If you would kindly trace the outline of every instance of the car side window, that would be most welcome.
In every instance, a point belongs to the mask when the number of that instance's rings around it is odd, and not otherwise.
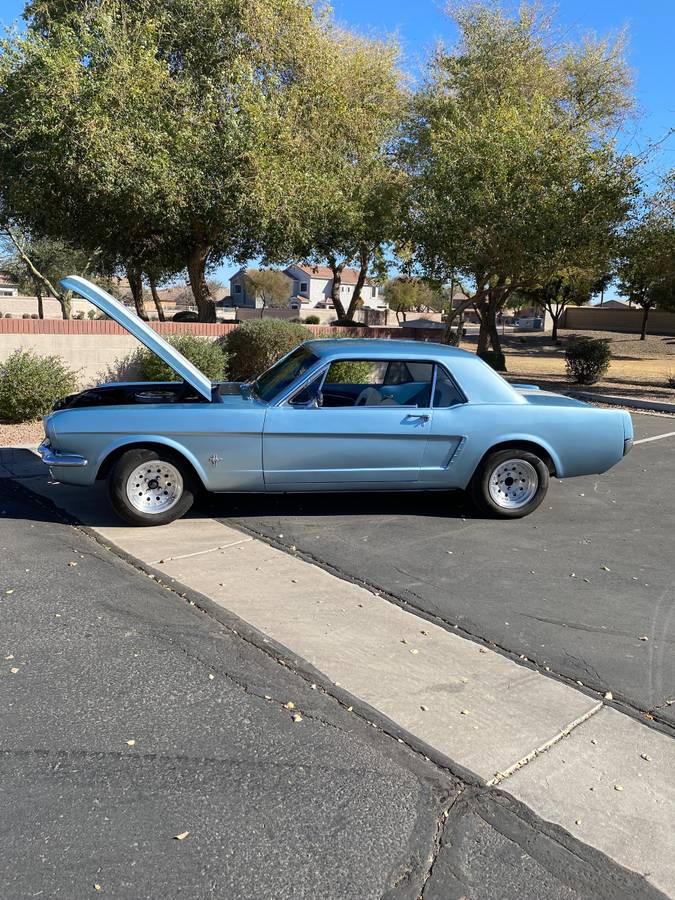
[[[444,368],[437,366],[437,373],[433,404],[433,408],[447,408],[464,403],[464,398],[453,380]]]
[[[386,406],[429,407],[433,374],[433,364],[395,360],[385,361],[354,360],[350,359],[331,362],[322,387],[322,406],[327,407],[377,407]]]

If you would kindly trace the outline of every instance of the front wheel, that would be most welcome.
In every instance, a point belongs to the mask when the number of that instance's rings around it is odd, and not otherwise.
[[[112,468],[108,476],[108,496],[114,511],[129,524],[142,526],[167,524],[183,516],[191,508],[194,498],[191,474],[186,464],[172,453],[142,448],[127,451],[121,455]]]
[[[532,452],[514,448],[492,452],[484,460],[474,476],[471,485],[471,491],[474,502],[482,511],[494,516],[505,518],[521,518],[533,512],[542,502],[547,492],[550,478],[547,465],[539,456]]]

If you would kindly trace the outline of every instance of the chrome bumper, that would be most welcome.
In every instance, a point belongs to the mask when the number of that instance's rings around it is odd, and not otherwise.
[[[46,440],[38,446],[38,450],[43,462],[50,467],[54,466],[59,467],[84,467],[88,465],[88,460],[82,456],[75,454],[62,452],[52,449],[48,440]]]

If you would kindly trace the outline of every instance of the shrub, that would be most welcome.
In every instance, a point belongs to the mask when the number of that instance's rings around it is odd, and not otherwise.
[[[69,369],[60,356],[39,356],[32,350],[17,350],[0,365],[0,416],[13,422],[22,422],[38,418],[48,413],[56,400],[76,390],[77,384],[76,373]]]
[[[14,317],[13,316],[11,313],[5,313],[4,316],[6,319],[10,319]]]
[[[33,320],[37,320],[39,319],[39,315],[36,313],[32,314],[31,314],[30,318]]]
[[[249,380],[256,377],[271,366],[281,357],[312,336],[310,332],[301,325],[274,319],[251,320],[234,329],[227,338],[227,348],[229,356],[230,376],[233,380],[240,381]]]
[[[350,319],[337,319],[330,322],[331,326],[339,327],[352,328],[358,328],[363,327],[363,323]]]
[[[22,319],[26,320],[31,318],[31,317],[30,313],[25,313],[23,314],[22,315]]]
[[[335,384],[368,384],[371,371],[371,364],[364,361],[341,361],[331,365],[324,383]]]
[[[227,356],[221,343],[209,339],[187,334],[170,336],[167,341],[189,360],[209,378],[214,381],[221,381],[226,377],[227,363]],[[177,377],[176,373],[153,352],[146,349],[138,350],[133,361],[142,380],[156,382],[169,381],[175,381]]]
[[[95,309],[91,309],[87,311],[87,318],[91,320],[95,319],[97,315],[97,311]]]
[[[507,372],[505,353],[492,350],[487,351],[479,352],[478,356],[491,366],[495,370],[499,372]]]
[[[79,311],[73,315],[73,319],[78,320],[83,320],[85,315],[83,311]]]
[[[320,317],[316,315],[310,315],[305,318],[304,323],[307,324],[320,324]]]
[[[673,388],[675,388],[675,374],[671,373],[666,377],[666,382],[668,387]]]
[[[566,365],[568,375],[574,382],[582,384],[593,384],[608,371],[611,359],[611,348],[609,340],[583,337],[571,340],[565,351]]]

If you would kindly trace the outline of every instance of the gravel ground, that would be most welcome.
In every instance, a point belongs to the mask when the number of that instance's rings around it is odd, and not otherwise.
[[[606,339],[610,341],[613,355],[617,359],[660,359],[667,358],[675,369],[675,336],[661,335],[647,335],[645,340],[641,341],[638,334],[603,331],[584,331],[561,329],[558,334],[563,343],[574,336]],[[514,334],[505,336],[504,343],[510,352],[539,350],[550,353],[554,349],[550,343],[550,335],[544,335],[540,334]]]
[[[9,423],[0,419],[0,446],[16,446],[26,444],[39,444],[42,440],[44,436],[43,424],[41,420],[23,423]]]

